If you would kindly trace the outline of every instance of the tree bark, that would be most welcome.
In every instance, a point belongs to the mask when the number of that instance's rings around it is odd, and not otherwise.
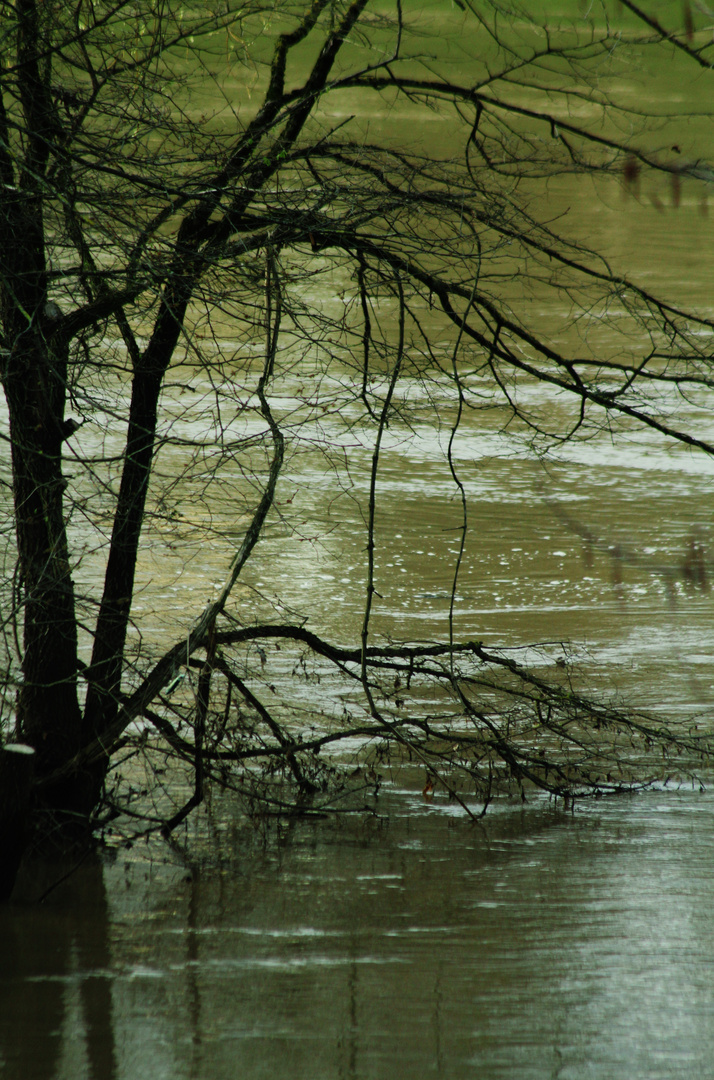
[[[22,857],[26,847],[28,814],[33,780],[35,755],[33,748],[24,744],[6,744],[0,751],[0,902],[8,901],[12,893]]]
[[[57,320],[48,314],[47,240],[45,226],[46,172],[63,135],[51,94],[51,68],[42,29],[42,13],[35,0],[18,0],[16,7],[17,89],[25,133],[21,152],[13,161],[8,150],[0,159],[0,170],[4,182],[0,197],[0,313],[2,325],[0,372],[9,412],[17,544],[23,604],[23,680],[18,693],[17,714],[19,735],[37,752],[35,768],[38,776],[51,771],[78,752],[81,733],[81,716],[77,692],[77,636],[75,602],[65,526],[62,443],[69,431],[63,419],[67,392],[68,345],[57,333]],[[9,123],[4,101],[0,107],[0,128],[11,146]],[[61,796],[72,802],[74,795],[70,786]]]
[[[71,573],[64,516],[64,479],[62,473],[61,449],[67,364],[42,339],[41,330],[26,325],[23,332],[16,332],[2,375],[9,410],[16,530],[24,610],[23,682],[18,693],[18,725],[23,739],[38,751],[37,774],[52,770],[79,750],[81,717],[77,694],[77,636],[74,588]]]

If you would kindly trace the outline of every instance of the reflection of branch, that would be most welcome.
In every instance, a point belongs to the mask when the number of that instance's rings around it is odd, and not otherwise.
[[[679,579],[692,588],[708,591],[709,586],[709,572],[712,566],[703,543],[693,532],[687,540],[687,546],[678,564],[658,564],[640,553],[635,549],[619,543],[611,543],[595,534],[591,529],[572,515],[554,500],[545,497],[544,501],[555,517],[565,525],[569,531],[583,539],[586,560],[591,560],[593,551],[605,554],[612,560],[613,584],[618,585],[622,584],[621,571],[622,566],[630,566],[662,577],[669,588]]]

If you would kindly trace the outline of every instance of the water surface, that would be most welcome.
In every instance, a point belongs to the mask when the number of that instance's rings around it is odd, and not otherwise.
[[[36,900],[68,867],[29,867],[14,903],[0,910],[0,1080],[223,1080],[228,1078],[398,1080],[423,1076],[488,1080],[642,1080],[710,1077],[714,1069],[714,795],[693,787],[580,806],[573,815],[545,801],[495,804],[480,827],[472,824],[438,792],[430,803],[396,776],[378,802],[379,817],[248,827],[220,804],[211,809],[212,855],[190,869],[168,849],[118,849],[102,860],[85,863],[39,905]],[[564,653],[580,661],[587,684],[630,696],[665,716],[696,712],[710,725],[714,691],[712,597],[670,583],[693,536],[712,549],[712,463],[644,434],[600,435],[535,459],[522,431],[501,432],[504,418],[483,386],[484,408],[465,419],[456,462],[468,496],[471,533],[456,588],[455,633],[492,647],[547,642],[552,666]],[[231,601],[231,612],[245,622],[273,615],[277,596],[314,629],[351,645],[357,640],[364,606],[365,532],[361,510],[367,491],[371,444],[340,428],[327,412],[321,420],[320,441],[342,452],[348,471],[307,445],[290,444],[292,472],[278,486],[279,508]],[[381,458],[374,633],[420,641],[445,637],[461,510],[445,457],[454,396],[435,417],[416,382],[403,389],[416,422],[413,432],[392,425]],[[148,523],[134,610],[144,649],[157,649],[181,637],[226,574],[241,525],[240,468],[221,472],[221,494],[212,502],[171,503],[202,488],[203,480],[189,469],[183,490],[172,487],[183,466],[181,438],[206,434],[187,423],[217,396],[198,372],[179,372],[163,403],[179,440],[160,449],[156,494],[169,500]],[[686,183],[676,213],[656,179],[626,203],[619,188],[568,177],[550,184],[553,219],[569,206],[571,233],[605,248],[616,269],[704,309],[712,304],[711,221],[702,215],[702,193]],[[104,552],[92,549],[105,523],[98,512],[92,534],[84,517],[71,521],[85,552],[76,573],[80,594],[102,581]],[[534,325],[555,343],[573,332],[568,304],[528,297]],[[96,401],[81,444],[87,455],[121,449],[121,438]],[[711,438],[714,401],[666,401],[688,430]],[[519,399],[557,426],[570,415],[565,401],[525,383]],[[306,399],[307,372],[284,376],[271,405],[284,418]],[[558,507],[601,538],[603,547],[591,561]],[[578,328],[591,345],[616,351],[616,339],[593,321]],[[254,678],[257,692],[281,675],[273,652]],[[340,372],[319,384],[326,401],[340,391]],[[625,549],[633,558],[616,566],[606,547]],[[339,281],[318,302],[337,304]],[[95,499],[74,476],[72,493]],[[671,86],[663,73],[659,86],[668,102]]]
[[[569,815],[546,803],[498,808],[480,827],[468,824],[443,801],[390,790],[381,804],[390,820],[302,823],[271,836],[265,848],[241,831],[223,838],[224,868],[187,873],[175,864],[147,861],[143,853],[122,852],[108,865],[85,865],[38,908],[17,903],[0,912],[1,939],[10,943],[0,978],[0,1075],[5,1080],[96,1080],[266,1078],[411,1078],[415,1076],[502,1078],[696,1078],[709,1075],[714,1057],[714,931],[712,927],[714,795],[697,791],[659,792],[597,804]]]

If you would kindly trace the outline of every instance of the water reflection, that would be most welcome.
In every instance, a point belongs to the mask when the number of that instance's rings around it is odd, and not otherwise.
[[[110,926],[102,868],[99,862],[72,877],[71,887],[59,887],[43,905],[32,903],[68,870],[67,866],[45,862],[41,867],[27,868],[15,907],[0,909],[0,1074],[3,1080],[31,1080],[52,1077],[85,1077],[113,1079],[117,1076],[113,1025]]]
[[[438,799],[431,805],[405,792],[388,794],[391,822],[299,823],[263,847],[239,834],[224,843],[224,867],[190,875],[171,862],[147,862],[128,851],[106,866],[85,865],[38,908],[17,903],[0,913],[4,960],[0,988],[0,1075],[4,1080],[177,1078],[280,1077],[560,1077],[702,1077],[714,1059],[714,930],[711,925],[714,798],[707,793],[654,793],[565,815],[547,805],[501,808],[479,829],[467,824]]]

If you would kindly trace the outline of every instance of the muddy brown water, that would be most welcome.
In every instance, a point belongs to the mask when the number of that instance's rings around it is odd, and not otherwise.
[[[468,822],[438,791],[429,803],[397,777],[385,784],[375,819],[297,823],[260,835],[217,808],[214,825],[221,859],[190,873],[169,850],[136,847],[82,865],[39,904],[34,901],[71,867],[30,867],[14,903],[0,910],[0,1080],[182,1080],[460,1077],[484,1080],[642,1080],[714,1077],[714,788],[691,785],[581,806],[573,815],[545,800],[496,804],[480,827]],[[712,544],[713,466],[682,447],[664,447],[647,432],[612,440],[606,435],[535,461],[518,434],[500,438],[498,417],[470,416],[457,460],[469,497],[470,538],[457,589],[456,634],[514,648],[541,641],[550,664],[566,653],[581,664],[588,683],[672,716],[691,715],[710,725],[714,695],[712,595],[668,587],[666,572],[681,561],[691,537]],[[444,457],[446,436],[425,412],[415,436],[390,431],[383,454],[374,632],[431,640],[447,633],[459,509]],[[236,595],[246,617],[265,611],[277,593],[298,612],[309,606],[312,628],[352,639],[360,627],[364,579],[364,530],[353,500],[366,494],[368,453],[353,450],[349,494],[337,500],[335,477],[316,454],[300,458],[284,496],[300,538],[274,520]],[[617,189],[585,191],[571,179],[551,185],[551,199],[574,208],[575,224],[630,271],[699,305],[712,305],[711,232],[698,192],[685,190],[679,211],[662,211],[666,190],[626,205]],[[185,630],[185,613],[199,610],[225,574],[228,554],[218,538],[206,543],[199,512],[160,527],[144,548],[136,613],[149,646]],[[638,555],[617,584],[607,554],[586,562],[579,537],[553,508],[557,503],[610,544]],[[683,423],[714,436],[714,401],[676,402]],[[523,388],[554,418],[566,407],[538,387]],[[100,574],[88,551],[77,573],[89,586]],[[568,314],[555,308],[535,314],[551,327]],[[193,391],[200,402],[208,391],[197,381]]]
[[[643,1080],[714,1075],[713,793],[694,786],[583,806],[571,815],[543,800],[494,806],[480,828],[466,821],[438,792],[430,803],[396,777],[384,787],[378,820],[301,823],[262,839],[217,811],[215,827],[224,864],[190,874],[168,850],[134,848],[82,866],[40,904],[30,903],[67,868],[44,866],[0,916],[0,1080],[223,1080],[229,1078],[457,1078]],[[473,532],[457,591],[456,632],[502,646],[542,641],[553,665],[564,649],[581,662],[589,683],[629,696],[666,715],[696,714],[709,724],[714,694],[712,595],[668,589],[660,569],[677,564],[693,531],[706,542],[711,535],[712,466],[682,449],[663,448],[647,435],[575,446],[544,465],[526,458],[520,445],[473,425],[461,449]],[[380,555],[374,629],[424,639],[446,634],[458,513],[438,431],[425,427],[416,438],[388,441],[384,455]],[[319,542],[288,543],[276,524],[248,570],[242,604],[279,592],[298,610],[309,596],[313,627],[345,636],[359,627],[364,567],[363,527],[335,504],[333,480],[308,455],[293,504],[309,533],[321,519],[336,527]],[[144,573],[157,592],[138,601],[164,613],[156,635],[209,594],[222,569],[220,546],[205,545],[193,561],[158,542],[145,553]],[[615,587],[607,555],[584,561],[581,541],[553,510],[554,499],[614,544],[627,545],[645,558]],[[366,467],[353,475],[364,491]]]
[[[388,795],[389,822],[314,823],[289,829],[263,849],[234,836],[224,870],[190,878],[175,867],[125,851],[110,863],[85,865],[39,908],[14,905],[0,912],[4,962],[0,982],[0,1073],[4,1080],[182,1078],[377,1077],[594,1078],[640,1080],[710,1076],[714,1059],[714,959],[712,847],[714,799],[710,793],[656,793],[587,807],[572,815],[547,806],[497,808],[480,828],[468,825],[437,799],[429,806],[406,790]]]

